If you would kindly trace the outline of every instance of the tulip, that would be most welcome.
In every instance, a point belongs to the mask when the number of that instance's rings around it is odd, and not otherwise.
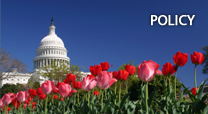
[[[46,95],[43,93],[41,94],[37,97],[41,100],[42,99],[46,99]]]
[[[128,78],[129,74],[130,73],[125,70],[120,70],[119,72],[118,70],[118,75],[117,79],[120,80],[124,80],[124,81]]]
[[[181,53],[180,51],[176,53],[173,58],[174,64],[176,64],[178,66],[184,66],[188,60],[188,54],[186,53]]]
[[[1,98],[0,103],[0,108],[3,108],[5,105],[2,100]]]
[[[19,105],[20,107],[21,102],[18,101],[16,97],[15,99],[13,99],[12,103],[15,108],[18,109]]]
[[[85,78],[84,76],[81,87],[84,91],[90,91],[91,90],[96,86],[97,82],[97,78],[92,78],[88,76],[86,76]]]
[[[100,64],[102,68],[102,71],[107,71],[109,68],[110,67],[108,62],[101,62]]]
[[[60,101],[63,101],[64,99],[65,98],[61,98]]]
[[[162,74],[161,70],[156,70],[156,74],[161,75]]]
[[[91,80],[92,79],[96,77],[93,75],[87,75],[87,78],[88,76]]]
[[[167,62],[167,63],[163,65],[162,72],[164,76],[169,76],[176,72],[176,66],[173,66],[171,63]]]
[[[194,52],[193,55],[191,53],[191,60],[193,64],[199,65],[204,61],[204,57],[202,53],[198,52]]]
[[[73,88],[80,89],[81,89],[82,82],[76,81],[74,82],[73,83]]]
[[[5,94],[2,98],[2,102],[7,105],[11,103],[15,97],[16,96],[12,93],[9,93]]]
[[[191,90],[192,94],[196,96],[196,90],[194,86]],[[197,89],[198,91],[198,88]]]
[[[138,73],[138,77],[144,82],[149,82],[153,80],[154,76],[156,73],[157,67],[158,69],[158,64],[154,62],[151,60],[147,61],[142,61],[144,62],[139,65],[137,73]]]
[[[53,92],[54,93],[58,93],[59,91],[57,87],[54,87]]]
[[[41,88],[39,88],[41,87],[37,88],[36,93],[39,95],[43,93]]]
[[[71,74],[67,74],[67,80],[70,82],[74,82],[76,79],[76,75],[69,73]]]
[[[27,104],[24,104],[23,106],[24,110],[27,106]]]
[[[94,67],[92,66],[89,67],[90,69],[91,74],[95,76],[97,76],[100,71],[102,71],[102,66],[100,65],[94,65]]]
[[[48,94],[52,93],[55,86],[55,83],[52,81],[49,80],[45,81],[45,82],[41,84],[41,88],[44,94]]]
[[[115,71],[113,73],[113,78],[118,79],[118,73],[119,72]]]
[[[148,61],[142,61],[144,62],[140,64],[137,71],[138,75],[138,76],[143,82],[147,82],[146,85],[146,95],[145,100],[147,113],[149,111],[148,108],[148,82],[152,81],[154,77],[159,66],[156,62],[154,62],[151,60]]]
[[[136,68],[134,66],[130,66],[128,63],[125,67],[125,69],[128,73],[129,71],[129,75],[133,75],[135,72]]]
[[[29,91],[27,91],[31,94],[30,95],[32,98],[38,95],[35,89],[29,89]]]
[[[66,98],[64,97],[68,97],[71,96],[72,93],[77,92],[76,90],[72,91],[72,89],[70,85],[68,84],[66,84],[62,82],[63,83],[60,83],[58,90],[59,88],[59,93],[62,97]]]
[[[112,73],[109,73],[105,71],[100,71],[98,75],[97,84],[100,89],[108,89],[113,83],[117,81],[115,78],[112,78]]]
[[[98,91],[94,91],[94,96],[97,95],[97,97],[100,93]]]
[[[58,97],[57,95],[53,95],[53,99],[55,100],[59,98]]]
[[[20,91],[19,93],[18,91],[17,98],[19,102],[25,102],[27,99],[29,95],[27,91]]]

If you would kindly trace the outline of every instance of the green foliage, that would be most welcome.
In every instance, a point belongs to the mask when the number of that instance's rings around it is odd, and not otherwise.
[[[66,64],[61,61],[59,61],[59,64],[56,64],[53,60],[50,66],[43,67],[45,66],[42,67],[42,71],[39,72],[39,74],[46,78],[48,78],[50,80],[54,80],[55,82],[62,81],[65,79],[67,74],[70,73],[75,74],[77,78],[77,80],[81,80],[81,73],[80,69],[78,65],[70,65],[69,67],[69,63]]]
[[[38,89],[36,88],[40,87],[40,83],[38,82],[34,82],[32,88],[34,89]]]
[[[14,85],[16,84],[4,84],[2,88],[1,89],[1,96],[3,97],[4,94],[9,93],[18,93],[20,91],[24,91],[25,90],[25,86],[21,84],[16,83],[18,84]]]
[[[202,65],[204,65],[204,69],[203,67],[202,71],[204,74],[208,74],[208,45],[203,47],[202,48],[203,52],[204,50],[203,56],[204,54],[204,60]]]

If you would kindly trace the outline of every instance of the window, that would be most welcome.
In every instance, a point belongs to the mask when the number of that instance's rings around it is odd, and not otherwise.
[[[19,81],[19,79],[16,80]]]
[[[25,79],[22,80],[25,81]]]

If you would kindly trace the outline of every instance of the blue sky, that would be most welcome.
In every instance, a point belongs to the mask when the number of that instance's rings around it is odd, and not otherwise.
[[[71,60],[71,64],[73,64],[85,67],[84,71],[88,70],[90,65],[95,65],[107,61],[113,66],[108,70],[112,71],[116,70],[123,64],[133,59],[134,64],[139,64],[143,62],[143,60],[152,60],[160,64],[160,71],[166,62],[171,62],[173,65],[173,56],[179,51],[189,54],[189,59],[185,66],[178,69],[178,78],[187,86],[194,87],[194,66],[191,62],[190,55],[195,51],[202,52],[201,47],[208,45],[208,1],[186,1],[176,0],[172,1],[162,0],[133,0],[129,1],[125,0],[75,0],[65,1],[52,0],[48,1],[44,0],[8,0],[10,1],[5,0],[1,2],[1,46],[11,53],[14,57],[23,61],[29,68],[29,72],[31,72],[33,68],[33,59],[36,55],[36,51],[39,46],[41,39],[47,35],[49,31],[50,21],[53,16],[54,20],[54,24],[56,27],[56,33],[63,41],[68,52],[68,56]],[[150,24],[150,15],[171,15],[174,23],[174,15],[195,15],[194,21],[192,26],[167,26],[161,26],[156,23],[152,27]],[[197,81],[198,85],[208,77],[208,75],[201,74],[203,66],[197,66]],[[181,21],[187,22],[187,20],[185,19]]]

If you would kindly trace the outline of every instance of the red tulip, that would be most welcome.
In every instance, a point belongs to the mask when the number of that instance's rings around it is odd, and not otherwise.
[[[23,103],[28,104],[30,103],[29,100],[27,100]]]
[[[24,104],[23,106],[24,110],[27,106],[27,104]]]
[[[36,93],[39,95],[43,93],[41,88],[39,88],[41,87],[37,88]]]
[[[110,67],[108,62],[101,62],[100,64],[102,68],[102,71],[107,71],[109,68]]]
[[[57,87],[54,87],[53,93],[58,93],[59,91]]]
[[[53,99],[55,100],[59,98],[58,97],[57,95],[53,95]]]
[[[191,90],[192,94],[196,96],[196,90],[194,86]],[[198,91],[198,88],[197,89]]]
[[[176,64],[178,66],[184,66],[188,60],[188,54],[186,53],[181,53],[180,51],[176,53],[173,58],[174,64]]]
[[[61,98],[60,101],[63,101],[64,99],[65,98]]]
[[[198,52],[194,52],[193,55],[191,53],[191,60],[193,64],[199,65],[204,61],[204,57],[202,53]]]
[[[5,94],[2,98],[2,102],[7,105],[11,103],[13,100],[14,98],[15,100],[15,95],[12,93],[9,93]]]
[[[158,64],[157,63],[152,61],[153,60],[148,60],[150,61],[143,61],[139,66],[137,71],[138,75],[139,78],[144,82],[148,82],[152,81],[156,73],[157,67],[158,69]]]
[[[171,63],[167,62],[167,63],[163,65],[162,72],[164,76],[168,76],[171,75],[176,72],[177,67],[172,65]]]
[[[128,63],[125,67],[125,69],[128,73],[129,71],[129,75],[133,75],[135,72],[136,68],[134,66],[130,66]]]
[[[98,91],[94,91],[94,96],[97,95],[97,97],[100,93]]]
[[[12,103],[15,108],[18,109],[19,105],[20,107],[21,101],[20,103],[16,97],[15,99],[13,99]]]
[[[41,101],[41,99],[45,99],[46,97],[47,96],[43,93],[38,96],[38,97]]]
[[[64,83],[71,85],[71,82],[68,81],[68,79],[64,79]]]
[[[59,94],[63,97],[65,98],[66,97],[72,96],[70,95],[73,93],[78,91],[74,90],[72,92],[72,89],[70,85],[68,84],[66,84],[62,82],[63,83],[60,83],[58,90],[59,88]]]
[[[162,74],[161,70],[156,70],[156,74],[161,75]]]
[[[27,91],[31,94],[30,95],[32,98],[38,95],[35,89],[29,89],[29,91]]]
[[[115,71],[113,73],[113,78],[118,79],[118,73],[119,72]]]
[[[76,81],[74,82],[73,83],[73,88],[80,89],[81,89],[82,82]]]
[[[17,98],[19,102],[25,102],[27,99],[29,95],[27,91],[20,91],[19,93],[18,91]]]
[[[98,75],[97,84],[100,89],[108,89],[113,83],[117,81],[115,78],[112,78],[112,73],[111,73],[104,71],[100,71]]]
[[[130,73],[125,70],[120,70],[119,72],[118,70],[118,75],[117,79],[120,80],[124,80],[124,81],[128,78],[129,74]]]
[[[97,78],[92,78],[88,76],[85,76],[83,79],[81,87],[84,91],[90,91],[91,90],[96,86],[97,82]]]
[[[67,78],[66,79],[70,82],[74,82],[76,79],[76,75],[69,73],[71,74],[67,74]]]
[[[55,83],[52,81],[49,80],[45,81],[45,82],[41,84],[41,88],[44,94],[48,94],[52,93],[55,86]]]
[[[0,108],[3,108],[5,105],[2,100],[1,98],[0,103]]]
[[[100,65],[94,65],[94,67],[92,66],[90,66],[90,71],[92,75],[97,76],[100,71],[102,71],[102,66]]]
[[[87,75],[87,78],[88,76],[91,80],[92,79],[96,77],[93,75]]]

